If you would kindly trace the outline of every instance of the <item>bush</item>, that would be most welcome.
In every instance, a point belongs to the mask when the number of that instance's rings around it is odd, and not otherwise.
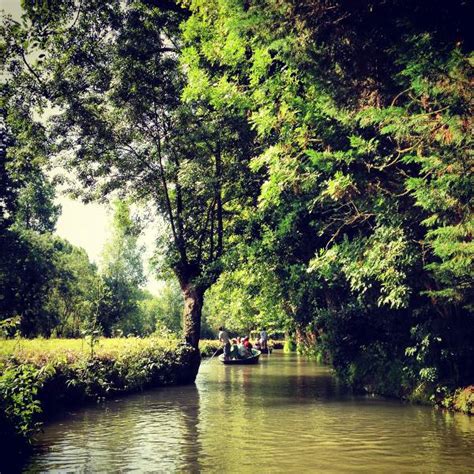
[[[220,341],[216,340],[201,340],[200,342],[200,346],[201,356],[204,357],[212,357],[216,352],[216,350],[218,355],[221,349],[222,351],[222,344]]]
[[[58,406],[65,406],[95,400],[100,400],[116,394],[137,391],[147,387],[194,382],[198,366],[198,354],[192,347],[180,344],[176,339],[138,338],[103,340],[102,338],[92,356],[88,347],[79,340],[41,340],[21,341],[20,345],[3,344],[0,356],[0,440],[3,446],[11,446],[16,450],[27,445],[40,426],[41,419],[52,409],[57,410]]]
[[[439,402],[439,405],[445,408],[452,409],[462,412],[467,414],[474,415],[474,385],[471,385],[465,388],[456,390],[453,394],[447,395]]]
[[[294,352],[298,349],[297,348],[296,342],[290,339],[286,339],[288,340],[285,340],[284,346],[283,348],[284,352]]]
[[[45,378],[48,376],[49,370],[39,369],[31,364],[22,364],[17,366],[9,367],[0,375],[0,443],[8,451],[12,449],[21,449],[25,445],[27,440],[36,432],[39,427],[38,417],[42,411],[38,395],[39,390],[42,388]]]

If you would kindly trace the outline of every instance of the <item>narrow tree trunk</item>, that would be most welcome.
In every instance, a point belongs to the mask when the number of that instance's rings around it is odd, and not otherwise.
[[[196,288],[192,283],[182,285],[184,299],[183,322],[183,330],[186,343],[197,349],[199,344],[201,325],[201,319],[203,300],[203,292]]]

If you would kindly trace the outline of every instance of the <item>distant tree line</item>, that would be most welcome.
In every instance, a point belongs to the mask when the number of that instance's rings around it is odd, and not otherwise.
[[[0,150],[1,179],[0,264],[0,312],[2,321],[8,320],[13,323],[5,326],[5,335],[13,336],[17,332],[26,337],[40,336],[80,337],[94,326],[102,335],[146,335],[157,331],[181,332],[182,301],[179,289],[172,281],[164,286],[159,298],[142,288],[145,281],[140,247],[137,242],[141,228],[131,218],[129,204],[125,201],[116,200],[112,228],[112,236],[104,249],[102,270],[90,262],[86,252],[54,234],[55,225],[61,210],[54,202],[55,191],[44,170],[45,159],[44,150],[29,147],[30,141],[22,142],[24,127],[35,127],[27,112],[18,108],[14,111],[4,108],[0,130],[2,146]],[[34,133],[44,133],[39,125]]]

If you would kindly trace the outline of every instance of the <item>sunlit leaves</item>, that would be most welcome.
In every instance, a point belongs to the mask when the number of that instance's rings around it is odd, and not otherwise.
[[[407,283],[407,278],[413,262],[412,250],[408,241],[400,229],[381,226],[377,228],[373,235],[368,238],[358,238],[351,242],[346,239],[341,243],[319,253],[311,262],[309,266],[309,271],[331,282],[336,274],[343,273],[347,279],[354,296],[363,300],[371,288],[375,288],[378,294],[377,301],[378,306],[388,306],[394,308],[404,307],[408,306],[411,290]]]
[[[322,191],[322,196],[327,196],[336,201],[337,201],[343,198],[355,188],[352,180],[350,176],[342,173],[341,171],[337,171],[334,176],[334,177],[327,181],[326,188]]]

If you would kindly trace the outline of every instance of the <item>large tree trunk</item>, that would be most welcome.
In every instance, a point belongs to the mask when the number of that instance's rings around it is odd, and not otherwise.
[[[200,365],[201,360],[199,348],[198,348],[200,336],[202,307],[203,303],[203,294],[204,292],[191,283],[184,283],[180,281],[184,299],[183,322],[183,331],[186,344],[192,347],[192,352],[188,353],[184,364],[180,372],[179,383],[193,383],[197,375]]]
[[[199,289],[192,283],[185,284],[181,284],[184,298],[183,323],[183,330],[186,343],[197,349],[199,344],[201,325],[201,319],[203,300],[203,291]]]

